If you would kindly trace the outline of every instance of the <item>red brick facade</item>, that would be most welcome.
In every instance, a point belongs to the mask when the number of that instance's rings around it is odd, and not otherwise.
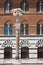
[[[36,6],[37,6],[37,3],[39,0],[30,0],[28,2],[29,3],[29,13],[21,16],[20,16],[20,23],[24,23],[25,24],[25,23],[28,23],[29,24],[29,31],[28,32],[29,32],[29,34],[36,34],[38,32],[36,31],[36,26],[33,26],[33,25],[37,25],[37,24],[39,22],[39,23],[43,23],[43,13],[38,13],[38,12],[36,12]],[[5,0],[0,0],[0,25],[3,26],[8,21],[8,24],[12,23],[14,26],[16,21],[16,17],[15,16],[13,16],[13,14],[4,14],[4,2],[5,2]],[[12,0],[12,7],[14,9],[14,8],[19,8],[20,7],[20,2],[21,2],[21,0],[18,1],[18,0]],[[4,28],[3,27],[0,27],[0,34],[4,34]],[[13,28],[13,34],[15,34],[15,27]],[[32,26],[31,25],[32,25]]]

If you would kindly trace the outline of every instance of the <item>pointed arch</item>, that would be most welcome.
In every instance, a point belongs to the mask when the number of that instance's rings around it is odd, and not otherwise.
[[[12,21],[11,20],[7,20],[6,22],[5,20],[5,26],[7,24],[8,25],[12,24]]]
[[[36,23],[39,24],[43,24],[43,20],[41,19]]]
[[[29,24],[29,22],[28,21],[24,19],[21,23],[22,24]]]

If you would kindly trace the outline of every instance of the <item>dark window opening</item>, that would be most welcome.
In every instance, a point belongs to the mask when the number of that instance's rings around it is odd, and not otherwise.
[[[10,47],[6,47],[4,50],[4,58],[7,59],[12,58],[12,48]]]
[[[20,4],[20,8],[24,11],[28,11],[29,9],[29,5],[27,0],[23,0]]]
[[[13,33],[13,28],[12,24],[10,24],[9,29],[9,34],[12,35]]]
[[[43,24],[37,24],[37,34],[41,34],[39,35],[43,34]]]
[[[43,10],[43,1],[39,0],[41,1],[37,2],[37,12],[42,12]]]
[[[38,50],[38,58],[43,58],[43,47],[39,47]]]
[[[42,25],[42,35],[43,33],[43,23]]]
[[[25,25],[21,24],[20,31],[21,34],[24,34],[24,26]]]
[[[21,50],[21,58],[29,58],[29,48],[27,47],[22,47]]]
[[[40,24],[37,24],[37,34],[40,34]]]
[[[25,29],[25,34],[28,34],[28,26],[29,28],[28,24],[26,24]]]

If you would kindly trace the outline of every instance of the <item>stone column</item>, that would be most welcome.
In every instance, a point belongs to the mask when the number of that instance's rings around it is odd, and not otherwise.
[[[18,11],[15,13],[17,13],[16,16],[16,21],[15,25],[16,33],[16,59],[19,59],[19,36],[20,24],[20,19]]]
[[[16,59],[19,59],[19,31],[20,30],[16,29]]]

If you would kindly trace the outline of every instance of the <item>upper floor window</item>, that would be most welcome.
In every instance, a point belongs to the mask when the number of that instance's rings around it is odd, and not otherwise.
[[[20,4],[20,8],[24,11],[28,11],[29,7],[28,2],[27,0],[23,0]]]
[[[4,28],[4,34],[7,35],[12,35],[13,33],[13,29],[12,24],[8,25],[6,24]]]
[[[41,1],[37,2],[37,12],[43,12],[43,1],[39,0]]]
[[[4,7],[5,13],[11,13],[12,5],[12,1],[10,0],[6,0],[5,3],[5,9]]]
[[[20,31],[20,33],[25,35],[28,34],[28,24],[21,24]]]
[[[37,34],[41,34],[39,35],[43,34],[43,24],[37,24]]]

